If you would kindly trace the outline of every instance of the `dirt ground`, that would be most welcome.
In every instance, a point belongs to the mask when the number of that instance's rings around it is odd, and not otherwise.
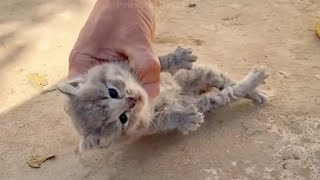
[[[236,79],[240,79],[253,65],[265,65],[271,70],[271,76],[262,88],[270,97],[270,101],[264,107],[256,107],[246,100],[206,117],[206,123],[197,131],[187,136],[183,136],[176,133],[146,138],[134,144],[93,151],[82,154],[77,153],[78,137],[64,111],[64,97],[57,91],[43,93],[29,82],[29,73],[46,74],[47,85],[45,89],[54,88],[55,84],[66,76],[69,52],[95,1],[96,0],[0,0],[0,100],[0,179],[122,179],[154,179],[176,180],[183,179],[197,180],[236,179],[240,180],[253,179],[320,179],[320,40],[315,34],[315,26],[320,20],[320,0],[162,0],[156,5],[157,27],[156,50],[161,54],[172,51],[178,45],[192,47],[199,58],[199,62],[217,67]],[[48,153],[56,154],[56,158],[47,161],[38,169],[30,168],[26,162],[34,154],[44,155]],[[196,7],[188,7],[188,3],[196,3]]]

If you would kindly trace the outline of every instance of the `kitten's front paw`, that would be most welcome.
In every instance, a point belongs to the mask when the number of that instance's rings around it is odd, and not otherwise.
[[[179,46],[178,46],[174,53],[175,60],[174,58],[175,64],[175,69],[185,69],[189,70],[192,69],[192,63],[196,61],[197,60],[197,56],[193,55],[192,52],[193,50],[190,48],[186,49]]]
[[[79,147],[79,151],[82,152],[98,147],[100,144],[100,138],[99,138],[95,136],[90,136],[90,135],[86,137],[85,137],[82,139],[81,139]]]
[[[193,131],[197,130],[204,121],[204,116],[202,113],[198,112],[196,107],[192,105],[188,107],[187,107],[186,111],[183,115],[182,119],[178,128],[179,131],[186,135],[187,135],[189,131]]]

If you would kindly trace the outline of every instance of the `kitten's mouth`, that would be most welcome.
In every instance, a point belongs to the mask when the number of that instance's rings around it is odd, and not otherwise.
[[[143,103],[143,98],[140,96],[131,96],[133,97],[129,97],[127,98],[128,108],[134,110],[134,111],[138,111],[141,107]]]

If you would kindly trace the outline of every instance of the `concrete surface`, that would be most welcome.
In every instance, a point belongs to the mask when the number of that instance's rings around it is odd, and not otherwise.
[[[27,77],[29,73],[44,73],[49,84],[44,88],[49,89],[66,76],[68,54],[95,1],[91,0],[0,0],[0,100],[0,179],[140,179],[153,180],[162,179],[169,180],[190,179],[194,180],[237,179],[241,180],[252,179],[320,179],[320,81],[319,77],[320,71],[320,39],[315,36],[315,27],[320,18],[320,1],[313,0],[163,0],[156,4],[157,26],[156,50],[161,54],[171,51],[178,45],[192,47],[199,58],[199,62],[216,66],[236,79],[241,78],[253,65],[264,65],[270,68],[272,75],[265,86],[260,87],[272,97],[265,107],[259,108],[246,101],[237,104],[207,118],[206,124],[197,131],[187,136],[172,133],[167,135],[146,138],[132,145],[118,146],[109,149],[80,154],[76,153],[78,137],[63,109],[63,97],[57,91],[42,93],[30,84]],[[45,162],[39,169],[30,168],[26,163],[29,157],[37,154],[42,155],[47,153],[56,153],[56,158]],[[197,7],[189,8],[187,3],[196,3]]]

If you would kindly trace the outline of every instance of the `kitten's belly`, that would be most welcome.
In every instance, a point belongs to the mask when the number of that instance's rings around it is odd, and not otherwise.
[[[158,109],[166,105],[172,104],[179,96],[180,91],[181,93],[181,89],[180,87],[174,79],[172,75],[168,73],[164,72],[160,73],[160,94],[157,98],[156,97],[154,102],[155,108],[156,109]]]

